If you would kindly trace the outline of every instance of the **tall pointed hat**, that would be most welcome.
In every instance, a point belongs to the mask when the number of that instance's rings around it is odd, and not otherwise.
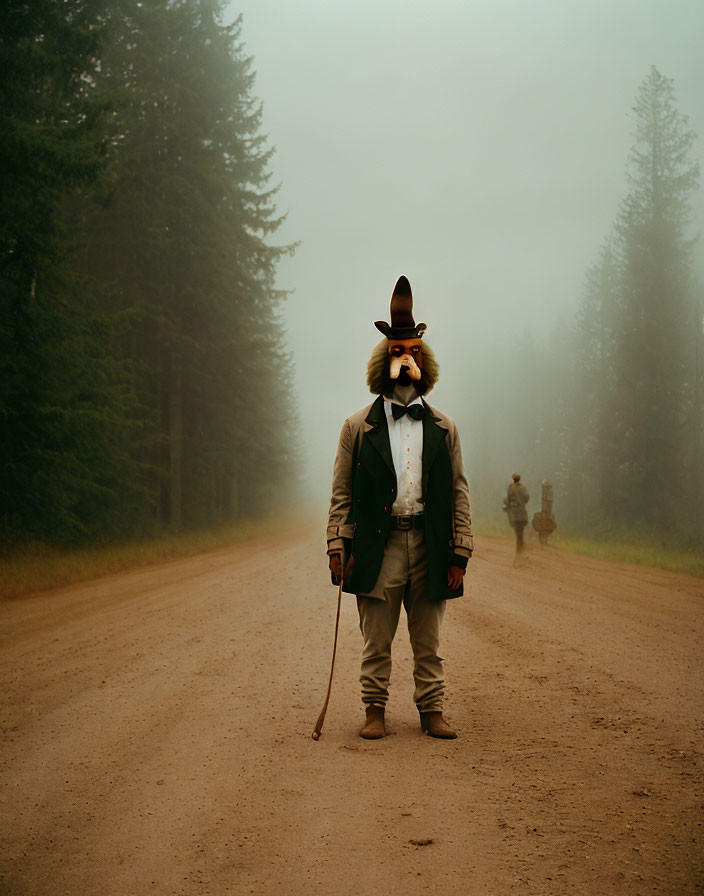
[[[405,339],[420,338],[427,328],[425,323],[416,324],[413,317],[412,309],[413,301],[410,283],[405,276],[400,276],[395,285],[390,304],[391,324],[381,321],[375,321],[375,326],[389,339]]]

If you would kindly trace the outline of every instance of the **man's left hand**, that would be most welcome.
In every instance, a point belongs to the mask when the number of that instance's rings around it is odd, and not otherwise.
[[[455,591],[459,589],[462,583],[465,574],[465,570],[457,566],[451,565],[448,569],[448,585],[451,590]]]

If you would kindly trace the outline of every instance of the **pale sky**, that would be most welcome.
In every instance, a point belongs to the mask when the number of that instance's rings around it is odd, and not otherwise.
[[[231,5],[231,15],[244,14],[242,38],[258,72],[253,93],[264,103],[264,129],[276,151],[271,163],[272,183],[281,183],[277,207],[289,217],[276,236],[277,242],[301,241],[295,256],[280,263],[278,285],[293,291],[285,311],[309,462],[310,492],[319,499],[326,495],[342,419],[371,400],[363,379],[366,361],[379,336],[372,321],[389,318],[389,299],[396,278],[403,272],[413,285],[415,318],[428,324],[427,337],[440,362],[441,382],[428,400],[471,427],[472,396],[491,387],[490,345],[524,332],[548,333],[557,317],[574,315],[586,271],[611,228],[626,187],[624,168],[632,141],[630,112],[639,86],[653,63],[673,81],[679,106],[699,135],[704,138],[704,0],[546,0],[419,3],[415,0],[361,0],[357,2],[245,0]],[[698,223],[704,218],[701,192],[697,201]]]

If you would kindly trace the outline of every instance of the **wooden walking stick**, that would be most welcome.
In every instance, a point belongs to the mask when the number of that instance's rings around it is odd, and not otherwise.
[[[333,649],[331,667],[327,693],[323,707],[317,721],[312,737],[316,742],[320,738],[330,697],[333,674],[335,659],[338,635],[340,613],[343,579],[343,570],[341,565],[341,571],[338,595]]]

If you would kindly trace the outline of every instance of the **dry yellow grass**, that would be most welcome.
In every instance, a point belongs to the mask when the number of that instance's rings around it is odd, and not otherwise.
[[[0,556],[0,597],[15,598],[38,591],[64,586],[118,572],[214,550],[283,526],[288,529],[292,524],[290,519],[277,517],[276,521],[269,519],[241,522],[217,529],[177,535],[163,535],[155,538],[102,544],[78,548],[62,548],[40,544],[29,544]]]
[[[704,577],[704,553],[700,551],[675,549],[651,542],[643,543],[616,538],[595,539],[571,535],[560,535],[550,539],[550,543],[566,550],[600,559],[659,568],[700,577]]]
[[[566,533],[559,530],[550,537],[550,545],[582,555],[604,560],[654,567],[704,578],[704,551],[692,549],[687,550],[666,546],[655,536],[630,537],[605,533],[600,536],[587,537]],[[475,528],[478,534],[496,537],[514,538],[508,523],[503,526],[494,522],[479,523]],[[533,531],[532,536],[537,543],[537,536]]]
[[[64,586],[118,572],[218,549],[274,529],[301,527],[301,521],[279,517],[239,523],[217,529],[179,535],[164,535],[157,538],[66,549],[40,544],[31,544],[0,556],[0,598],[16,598],[38,591]],[[697,551],[670,550],[651,543],[635,542],[613,537],[589,538],[558,532],[550,540],[550,544],[580,554],[606,560],[653,567],[704,577],[704,553]],[[488,522],[475,526],[478,535],[512,538],[510,527]]]

